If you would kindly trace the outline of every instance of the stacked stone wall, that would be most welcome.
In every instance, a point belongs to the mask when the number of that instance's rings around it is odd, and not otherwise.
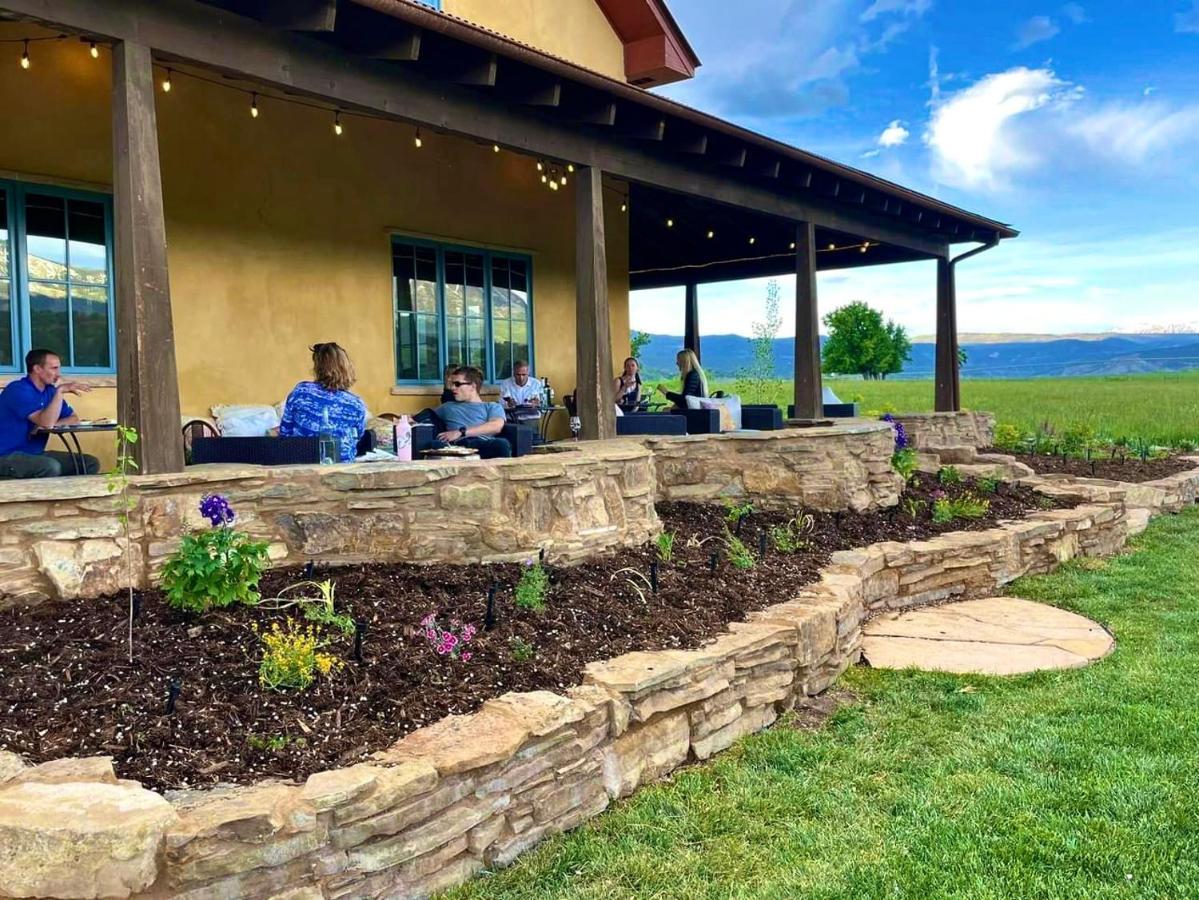
[[[984,532],[951,534],[912,544],[887,543],[837,554],[817,582],[783,603],[758,611],[700,650],[632,653],[586,666],[584,684],[559,694],[544,691],[500,696],[471,715],[449,717],[401,739],[367,763],[313,775],[302,785],[279,783],[171,795],[168,800],[113,776],[107,760],[66,760],[33,767],[0,753],[0,893],[63,897],[94,896],[95,873],[103,868],[107,896],[212,898],[285,896],[293,898],[421,897],[464,881],[483,868],[504,866],[545,837],[575,827],[644,784],[661,779],[690,759],[705,759],[773,722],[801,697],[823,691],[860,656],[862,623],[875,611],[991,594],[1020,574],[1046,571],[1074,556],[1115,552],[1127,534],[1122,497],[1108,491],[1106,502],[1038,513]],[[1102,490],[1083,485],[1056,488],[1080,498]],[[104,795],[95,814],[78,797]]]
[[[942,462],[947,464],[972,463],[978,449],[992,446],[994,433],[995,420],[992,414],[980,412],[939,412],[935,413],[897,413],[893,417],[904,425],[910,444],[915,450],[939,454]]]

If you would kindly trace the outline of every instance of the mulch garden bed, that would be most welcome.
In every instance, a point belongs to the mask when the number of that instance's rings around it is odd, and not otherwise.
[[[1177,457],[1142,460],[1135,456],[1122,456],[1117,452],[1114,457],[1108,455],[1096,456],[1089,460],[1083,458],[1055,456],[1045,454],[1023,453],[994,449],[990,449],[982,452],[999,453],[1015,457],[1018,461],[1027,465],[1037,474],[1064,474],[1074,476],[1090,477],[1132,483],[1143,483],[1199,468],[1196,464]]]
[[[67,756],[111,755],[119,775],[158,789],[193,788],[220,782],[248,783],[271,777],[300,780],[317,771],[353,764],[411,731],[450,714],[473,712],[485,701],[509,691],[560,690],[580,682],[584,664],[635,650],[697,647],[752,611],[790,599],[800,587],[814,580],[833,552],[887,540],[910,541],[949,531],[982,529],[1058,503],[1025,488],[1001,485],[985,518],[933,524],[929,510],[939,489],[953,496],[974,488],[970,482],[946,488],[924,475],[912,484],[903,499],[925,502],[913,520],[910,505],[875,513],[815,513],[803,531],[804,547],[788,554],[768,546],[766,558],[748,569],[735,568],[724,553],[725,512],[721,507],[669,502],[658,506],[666,531],[675,533],[673,559],[659,564],[657,594],[644,581],[659,553],[654,543],[602,557],[572,568],[551,567],[546,609],[539,613],[513,606],[513,588],[523,568],[517,564],[424,566],[377,564],[316,570],[316,579],[335,578],[337,609],[367,623],[360,664],[354,660],[353,638],[340,635],[328,649],[345,663],[302,693],[269,692],[258,683],[260,644],[256,631],[284,614],[244,605],[192,618],[169,609],[158,591],[141,592],[133,664],[127,662],[126,595],[0,612],[0,747],[39,762]],[[430,612],[480,626],[466,659],[436,654],[419,622]],[[760,537],[803,511],[753,512],[740,525],[740,538],[757,558]],[[303,578],[301,569],[269,571],[260,587],[265,598]],[[482,630],[488,588],[497,584],[498,622],[492,631]],[[174,713],[165,715],[170,680],[179,687]],[[520,643],[532,648],[531,658],[517,661]]]

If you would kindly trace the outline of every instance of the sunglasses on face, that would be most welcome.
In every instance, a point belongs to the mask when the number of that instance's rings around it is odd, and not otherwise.
[[[450,383],[451,387],[464,387],[472,383],[468,381],[451,381]]]

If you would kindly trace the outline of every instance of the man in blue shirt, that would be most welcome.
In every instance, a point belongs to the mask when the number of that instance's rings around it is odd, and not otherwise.
[[[499,435],[505,425],[505,411],[499,403],[483,401],[480,396],[483,376],[481,371],[474,367],[457,367],[450,375],[449,385],[455,399],[438,407],[435,412],[445,424],[447,430],[437,436],[439,441],[478,450],[481,458],[511,457],[511,445]]]
[[[79,419],[65,399],[65,395],[85,393],[91,391],[90,385],[74,382],[61,382],[61,360],[54,352],[43,349],[34,349],[25,356],[27,376],[7,385],[0,394],[0,479],[53,477],[76,472],[67,453],[45,451],[48,435],[33,435],[35,429],[77,423]],[[97,458],[86,454],[82,457],[85,474],[95,474],[100,470]]]

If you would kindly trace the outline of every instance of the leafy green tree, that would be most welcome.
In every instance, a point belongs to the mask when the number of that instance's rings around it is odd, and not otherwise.
[[[652,338],[650,334],[636,330],[630,332],[630,356],[637,360],[639,366],[641,362],[640,355],[643,349],[651,343]]]
[[[959,369],[967,364],[968,358],[967,352],[964,348],[959,346],[957,352]]]
[[[770,401],[774,391],[776,375],[775,362],[775,342],[782,323],[780,311],[780,290],[778,282],[772,279],[768,282],[765,309],[765,321],[752,323],[754,337],[750,339],[752,351],[752,362],[737,375],[736,390],[745,402],[765,403]]]
[[[901,372],[904,364],[910,357],[911,343],[904,328],[891,321],[884,322],[882,314],[859,300],[824,315],[823,319],[829,335],[822,352],[823,370],[830,373],[859,374],[868,380],[883,379],[886,375]]]

